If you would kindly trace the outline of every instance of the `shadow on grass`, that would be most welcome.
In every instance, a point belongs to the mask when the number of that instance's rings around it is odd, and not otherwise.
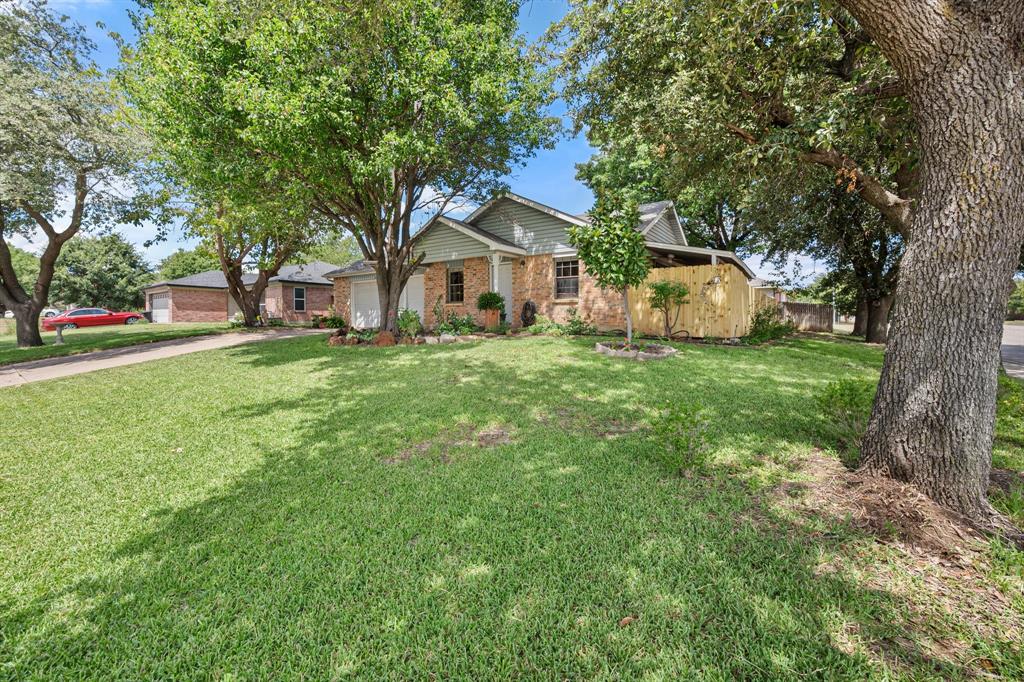
[[[108,570],[2,617],[8,673],[14,677],[120,678],[243,677],[484,678],[545,677],[861,678],[888,674],[961,678],[965,671],[933,656],[919,642],[933,625],[929,616],[908,613],[901,599],[821,569],[855,537],[840,528],[812,530],[775,512],[756,483],[721,470],[706,477],[673,477],[658,463],[657,447],[642,429],[609,438],[601,426],[624,416],[640,424],[663,399],[702,399],[731,438],[766,449],[790,448],[814,432],[814,420],[792,409],[806,401],[810,378],[758,375],[767,358],[751,355],[729,374],[713,350],[677,366],[620,362],[595,355],[583,341],[545,355],[545,340],[516,345],[324,350],[320,339],[236,347],[227,354],[254,367],[277,368],[296,362],[320,378],[317,391],[225,408],[222,418],[266,425],[298,410],[307,416],[300,427],[264,447],[262,463],[198,504],[163,510],[151,529],[112,549]],[[506,429],[512,443],[486,448],[455,440],[450,431],[455,424]],[[68,603],[84,605],[84,616],[66,620],[53,613]],[[803,355],[782,350],[774,355],[805,366]],[[385,460],[412,447],[414,455],[396,465]]]

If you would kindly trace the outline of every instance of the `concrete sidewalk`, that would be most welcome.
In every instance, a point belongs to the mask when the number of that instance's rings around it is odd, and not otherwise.
[[[226,333],[217,335],[193,337],[145,344],[15,364],[0,367],[0,388],[19,385],[80,374],[115,367],[130,365],[202,351],[234,346],[250,343],[285,339],[318,334],[327,334],[332,330],[292,328],[288,329],[269,329],[251,332]]]
[[[1001,351],[1002,364],[1008,375],[1017,379],[1024,380],[1024,324],[1004,324]]]

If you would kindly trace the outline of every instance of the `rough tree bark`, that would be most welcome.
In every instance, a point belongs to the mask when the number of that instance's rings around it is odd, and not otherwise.
[[[912,483],[936,501],[987,528],[1018,534],[988,503],[986,496],[990,473],[1001,327],[1024,233],[1024,77],[1024,0],[930,2],[923,0],[840,0],[874,39],[902,79],[920,131],[921,197],[911,222],[911,238],[902,262],[897,306],[876,400],[862,448],[864,469]]]
[[[629,287],[623,287],[622,292],[623,297],[624,315],[626,324],[627,344],[632,344],[633,334],[633,323],[629,295]]]
[[[856,336],[866,336],[868,313],[868,304],[866,295],[862,292],[858,298],[857,308],[856,310],[852,334]]]

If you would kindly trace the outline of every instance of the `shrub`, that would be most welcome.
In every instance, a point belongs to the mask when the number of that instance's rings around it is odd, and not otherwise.
[[[242,312],[238,311],[233,315],[229,321],[229,327],[234,328],[238,328],[244,326],[244,317]]]
[[[706,409],[701,404],[671,403],[662,409],[660,419],[655,423],[654,433],[661,443],[673,466],[681,473],[686,470],[701,469],[706,465],[711,447],[709,436],[711,425]]]
[[[489,291],[479,294],[477,301],[477,309],[482,311],[487,310],[494,310],[505,311],[505,302],[503,296],[497,292]]]
[[[335,314],[320,317],[320,321],[326,328],[343,329],[347,326],[344,318]]]
[[[413,337],[419,334],[423,327],[419,315],[417,311],[409,308],[400,310],[397,320],[397,325],[401,335],[406,336]]]
[[[815,399],[827,424],[826,430],[837,446],[841,461],[849,468],[854,468],[859,464],[861,440],[866,430],[877,386],[876,382],[863,379],[843,379],[829,383]]]
[[[535,335],[544,334],[559,336],[564,335],[564,330],[562,326],[543,315],[537,314],[535,323],[527,328],[528,332]]]
[[[597,334],[597,327],[579,315],[577,308],[569,308],[569,318],[566,324],[561,327],[564,333],[572,336],[593,335]]]
[[[758,344],[773,340],[782,338],[791,334],[796,330],[791,322],[783,320],[781,307],[776,305],[769,305],[757,309],[752,316],[750,332],[745,338],[746,343]]]
[[[449,312],[447,318],[437,326],[437,330],[438,334],[444,334],[463,335],[473,333],[476,329],[476,323],[471,314],[460,316],[453,312]]]
[[[687,298],[689,291],[686,286],[677,282],[667,281],[657,281],[648,284],[649,294],[648,298],[650,306],[662,313],[664,322],[665,336],[670,338],[678,321],[681,311],[681,306],[688,302]]]

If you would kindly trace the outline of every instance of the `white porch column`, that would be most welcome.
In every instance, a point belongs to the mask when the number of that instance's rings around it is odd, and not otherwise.
[[[490,291],[497,291],[498,289],[499,266],[501,258],[500,253],[492,252],[489,257],[491,267],[490,268]]]
[[[716,266],[718,263],[718,259],[717,254],[712,254],[711,257],[711,265]]]

